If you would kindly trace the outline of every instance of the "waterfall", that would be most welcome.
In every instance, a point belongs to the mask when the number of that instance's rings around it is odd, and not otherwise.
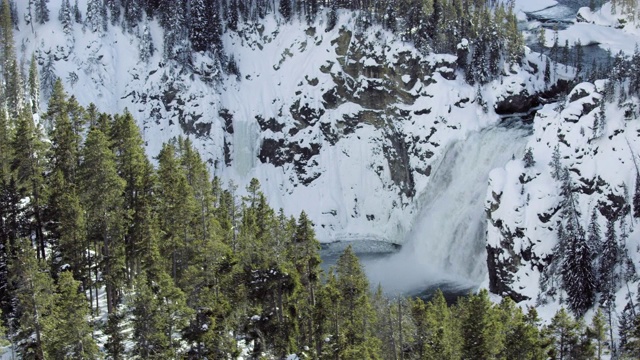
[[[257,127],[256,122],[243,119],[241,120],[234,120],[233,125],[234,129],[233,140],[233,167],[241,178],[247,178],[249,172],[253,169],[256,164],[257,151],[258,147],[258,138],[259,130]]]
[[[366,270],[373,285],[381,284],[386,291],[393,293],[417,293],[435,284],[446,283],[469,287],[481,283],[487,275],[485,243],[486,222],[484,203],[486,196],[489,172],[496,167],[503,166],[514,157],[521,160],[529,131],[514,122],[511,126],[499,125],[471,134],[465,139],[449,145],[434,172],[426,189],[416,199],[419,211],[412,228],[404,240],[402,250],[391,256],[366,265]]]

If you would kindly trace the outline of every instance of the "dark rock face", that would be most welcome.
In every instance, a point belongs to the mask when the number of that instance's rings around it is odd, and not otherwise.
[[[526,91],[520,94],[515,94],[508,97],[501,101],[496,104],[495,109],[496,113],[500,115],[506,115],[520,113],[526,113],[531,109],[536,107],[541,104],[538,94],[530,95]]]
[[[403,194],[409,198],[411,198],[416,194],[413,174],[413,170],[410,165],[410,161],[406,143],[402,134],[396,132],[387,135],[392,146],[384,146],[384,153],[391,171],[391,177],[395,184],[399,187]]]
[[[487,217],[489,222],[496,228],[500,229],[501,236],[500,247],[487,246],[487,264],[490,283],[489,290],[493,293],[505,297],[510,297],[517,303],[531,298],[521,294],[513,288],[514,276],[520,266],[522,266],[524,261],[533,262],[531,249],[533,244],[529,241],[530,246],[517,253],[514,248],[515,241],[522,242],[525,237],[524,229],[518,228],[512,231],[500,220],[494,221],[491,216],[492,211],[499,207],[500,199],[500,195],[493,193],[493,199],[494,201],[493,206],[487,209]]]
[[[487,246],[487,264],[490,283],[489,288],[490,292],[505,297],[509,297],[516,302],[519,302],[530,299],[508,287],[513,281],[513,273],[517,265],[512,262],[513,258],[509,258],[509,261],[505,262],[500,260],[502,258],[501,254],[508,251],[502,248],[496,248]]]

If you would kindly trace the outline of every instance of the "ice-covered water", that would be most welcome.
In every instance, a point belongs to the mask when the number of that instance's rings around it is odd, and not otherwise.
[[[386,291],[393,293],[418,293],[437,284],[446,283],[468,288],[481,283],[487,275],[485,243],[486,221],[484,207],[489,171],[503,165],[513,158],[521,159],[529,130],[525,127],[500,125],[471,134],[466,139],[450,145],[435,171],[428,187],[417,200],[420,204],[421,211],[401,250],[396,254],[368,263],[366,269],[372,284],[380,283]]]

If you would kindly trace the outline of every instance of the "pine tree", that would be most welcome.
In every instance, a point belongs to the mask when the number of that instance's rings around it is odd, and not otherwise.
[[[618,329],[619,339],[616,354],[617,355],[624,358],[624,356],[631,358],[637,357],[640,353],[635,349],[634,328],[635,310],[630,300],[620,314],[618,322]]]
[[[110,14],[111,24],[114,26],[119,23],[119,22],[121,15],[121,5],[120,0],[104,0],[104,5],[106,9],[109,13]]]
[[[18,327],[15,335],[18,345],[18,351],[22,359],[32,359],[36,360],[45,359],[49,356],[45,351],[48,347],[51,335],[51,330],[54,326],[51,315],[54,311],[56,296],[53,283],[51,278],[44,268],[44,262],[38,262],[29,240],[22,238],[18,242],[15,250],[15,258],[11,263],[12,281],[15,287],[14,297],[17,302],[16,314],[18,318]]]
[[[19,193],[15,181],[14,177],[6,178],[0,177],[0,309],[6,314],[14,314],[15,303],[13,294],[14,286],[11,280],[10,262],[17,247],[18,238],[24,233],[25,223],[21,201],[22,198]]]
[[[126,182],[124,193],[123,211],[126,231],[124,241],[125,259],[129,284],[134,276],[142,249],[145,235],[143,229],[147,226],[145,218],[151,210],[148,198],[150,196],[147,178],[150,166],[144,152],[143,141],[139,130],[131,113],[125,111],[124,115],[116,115],[111,130],[111,146],[115,154],[117,174]]]
[[[143,62],[148,62],[150,58],[154,55],[155,51],[155,47],[154,47],[150,29],[148,22],[145,22],[143,27],[139,50],[140,54],[140,60]]]
[[[597,210],[595,207],[592,211],[591,218],[587,230],[587,241],[594,254],[601,254],[602,247],[601,240],[602,242],[600,227],[598,221],[598,217]]]
[[[30,105],[32,113],[37,114],[39,113],[40,101],[40,84],[35,53],[33,53],[31,58],[29,71],[28,88],[29,93]]]
[[[592,306],[595,300],[596,286],[595,272],[593,265],[594,253],[585,237],[584,231],[580,224],[580,215],[578,211],[579,207],[577,200],[573,192],[573,186],[569,170],[565,168],[562,174],[562,190],[563,200],[562,205],[563,209],[562,216],[566,224],[566,248],[562,262],[562,278],[565,289],[567,293],[567,300],[570,310],[580,317]]]
[[[279,3],[279,11],[282,16],[285,20],[285,21],[289,21],[291,19],[292,15],[292,5],[290,0],[281,0]]]
[[[566,64],[565,65],[565,70],[568,69],[569,64],[570,52],[569,43],[567,39],[565,42],[565,44],[562,50],[562,63]]]
[[[614,301],[615,295],[620,279],[618,267],[619,260],[621,255],[615,228],[615,220],[609,220],[607,223],[607,228],[605,236],[605,242],[603,246],[600,262],[600,267],[599,271],[600,279],[600,290],[602,293],[602,301],[610,303]]]
[[[562,168],[560,150],[559,145],[555,145],[552,155],[552,159],[549,165],[551,168],[551,175],[553,179],[560,180],[562,175]]]
[[[34,0],[35,21],[40,24],[44,24],[49,21],[49,10],[46,4],[50,1],[48,0]]]
[[[107,337],[104,347],[109,358],[114,360],[127,359],[126,355],[125,342],[127,339],[124,329],[124,313],[116,308],[114,312],[108,314],[104,333]]]
[[[158,8],[159,21],[164,30],[164,55],[166,59],[176,60],[181,65],[186,65],[191,52],[188,42],[189,33],[187,23],[186,25],[187,17],[185,3],[177,3],[171,0],[160,0]]]
[[[52,318],[51,338],[47,345],[47,353],[51,358],[60,359],[96,359],[99,355],[98,348],[92,337],[92,329],[88,322],[89,308],[84,295],[79,290],[80,283],[73,279],[71,272],[64,272],[60,274],[57,286],[57,296],[55,302],[55,310],[52,314]]]
[[[438,290],[430,301],[425,305],[421,299],[414,300],[411,304],[411,315],[416,325],[416,344],[418,348],[417,352],[420,358],[431,358],[440,357],[443,359],[454,359],[460,357],[461,353],[462,338],[459,332],[458,320],[448,306],[442,292]]]
[[[545,62],[544,78],[545,84],[551,84],[551,69],[550,64],[551,60],[547,58],[547,59]]]
[[[238,22],[238,0],[229,0],[229,4],[227,10],[227,27],[232,30],[235,31],[237,30]]]
[[[533,152],[531,147],[530,148],[529,146],[525,152],[523,160],[524,162],[524,167],[527,168],[533,167],[535,165],[535,161],[533,156]]]
[[[44,210],[46,199],[44,175],[44,163],[46,149],[44,144],[41,140],[42,136],[35,124],[32,115],[28,112],[22,112],[18,119],[16,127],[15,136],[12,143],[14,157],[11,166],[22,196],[31,198],[27,206],[29,215],[32,218],[30,226],[30,235],[34,237],[36,242],[37,255],[42,259],[45,259]]]
[[[124,245],[123,241],[124,229],[123,195],[126,184],[124,180],[118,176],[115,156],[109,147],[110,143],[106,135],[97,128],[92,128],[87,136],[82,154],[82,162],[80,170],[80,183],[82,203],[86,211],[87,236],[93,246],[97,259],[91,259],[93,265],[99,264],[101,277],[104,281],[107,298],[107,308],[109,314],[113,313],[120,299],[120,293],[125,276]],[[96,267],[96,277],[98,273],[98,267]]]
[[[539,330],[540,324],[540,320],[534,308],[529,308],[528,313],[524,315],[520,308],[509,298],[504,298],[497,310],[498,312],[499,321],[503,324],[504,340],[504,345],[500,357],[506,359],[546,359],[548,351],[546,341]]]
[[[9,345],[9,343],[6,339],[7,335],[7,330],[5,326],[4,325],[2,320],[0,320],[0,347],[5,347]],[[1,309],[0,312],[0,319],[4,319],[4,317]],[[5,353],[2,351],[0,351],[0,355],[2,355]]]
[[[73,14],[74,20],[76,23],[81,24],[82,22],[82,15],[78,4],[78,0],[75,0],[75,2],[72,10]]]
[[[158,156],[158,187],[156,191],[156,197],[158,204],[159,223],[162,234],[160,251],[163,257],[169,261],[168,268],[174,281],[178,283],[186,266],[187,254],[185,250],[192,236],[190,224],[195,210],[195,204],[193,198],[193,191],[188,183],[186,175],[177,158],[175,145],[165,144]]]
[[[483,289],[479,294],[470,296],[461,306],[462,317],[461,321],[462,337],[463,341],[462,350],[462,357],[470,359],[486,359],[495,357],[499,353],[505,339],[503,338],[502,326],[499,322],[488,296],[488,292]]]
[[[9,120],[5,111],[0,111],[0,181],[8,181],[10,176],[10,167],[13,157],[12,153],[11,140],[13,137],[12,131]]]
[[[376,354],[379,353],[379,342],[371,336],[371,325],[374,319],[368,292],[369,284],[363,269],[358,259],[349,246],[339,258],[337,262],[337,289],[340,295],[339,307],[340,321],[338,339],[338,353],[341,359],[369,359],[376,358]]]
[[[570,359],[574,348],[578,345],[579,339],[579,324],[566,312],[564,308],[561,308],[554,316],[546,330],[553,342],[552,358],[557,359]]]
[[[542,26],[538,28],[537,37],[537,44],[540,48],[540,59],[542,59],[544,55],[544,51],[546,40],[546,33],[545,29]]]
[[[169,350],[171,341],[170,334],[166,334],[165,329],[165,318],[166,314],[161,313],[159,301],[154,295],[150,287],[145,276],[139,275],[136,281],[136,295],[132,302],[134,319],[133,322],[133,334],[132,339],[134,343],[132,351],[132,355],[145,359],[151,358],[155,356],[170,358],[172,353]]]
[[[63,0],[60,10],[59,9],[58,19],[61,23],[64,31],[66,35],[71,35],[73,30],[74,18],[73,9],[69,1],[70,0]]]
[[[602,356],[607,354],[607,327],[604,314],[599,307],[596,313],[592,320],[591,326],[589,327],[588,332],[591,339],[595,341],[596,356],[595,359],[602,360]]]
[[[185,319],[190,315],[190,311],[185,307],[183,293],[173,285],[171,280],[168,276],[159,274],[159,278],[152,282],[144,275],[139,275],[136,280],[135,288],[136,292],[132,302],[133,308],[132,312],[134,317],[133,324],[133,334],[132,339],[134,343],[131,354],[143,359],[154,358],[178,358],[178,343],[172,338],[174,333],[184,328],[186,324]]]
[[[1,57],[2,61],[2,67],[4,79],[4,94],[6,101],[6,105],[8,109],[10,116],[17,117],[24,107],[24,88],[22,75],[15,51],[13,35],[13,24],[11,16],[10,6],[8,0],[2,0],[2,11],[0,14],[0,27],[2,34],[2,40],[3,40]]]
[[[106,20],[103,14],[103,8],[101,2],[98,0],[87,0],[87,8],[85,20],[84,24],[84,28],[88,28],[91,32],[95,33],[101,31],[105,28],[106,24]]]
[[[143,20],[145,14],[144,13],[143,4],[137,1],[124,1],[124,14],[123,27],[132,33],[139,28],[139,25]]]
[[[640,218],[640,172],[637,172],[636,176],[635,189],[633,199],[634,218]]]

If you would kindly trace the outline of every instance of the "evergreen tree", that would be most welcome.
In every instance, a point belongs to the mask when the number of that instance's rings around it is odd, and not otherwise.
[[[607,223],[607,228],[605,236],[605,242],[603,246],[600,262],[599,276],[600,290],[602,293],[602,302],[614,303],[615,295],[620,279],[617,267],[621,256],[615,229],[615,220],[609,220]]]
[[[142,249],[145,236],[144,232],[146,227],[145,218],[151,210],[148,198],[151,190],[145,187],[149,185],[146,178],[150,169],[150,165],[144,153],[143,142],[140,132],[131,113],[125,111],[124,115],[116,115],[111,130],[111,146],[115,154],[116,168],[119,176],[126,181],[124,195],[123,212],[126,230],[124,239],[126,267],[129,283],[134,276]]]
[[[597,209],[593,208],[589,224],[587,230],[587,241],[594,254],[600,254],[603,247],[602,243],[600,227],[598,222],[598,218]]]
[[[51,330],[55,325],[52,323],[56,297],[53,281],[44,268],[44,262],[38,262],[29,240],[23,238],[18,241],[15,251],[15,258],[11,263],[12,281],[15,287],[14,297],[17,302],[16,316],[18,320],[18,327],[15,335],[18,345],[18,352],[23,360],[31,359],[38,360],[49,358],[46,352],[51,340]]]
[[[122,9],[121,5],[120,0],[104,0],[104,5],[103,5],[108,11],[110,15],[111,23],[114,26],[119,23],[120,18]]]
[[[227,27],[232,30],[235,31],[237,30],[238,22],[238,0],[229,0],[229,4],[227,10]]]
[[[124,313],[117,308],[113,312],[107,315],[107,320],[104,333],[107,337],[104,347],[109,358],[115,360],[126,359],[125,342],[127,338],[124,329]]]
[[[567,301],[569,305],[569,309],[580,317],[592,306],[595,300],[596,286],[595,272],[593,265],[594,253],[585,237],[584,231],[580,224],[580,215],[578,211],[579,206],[576,198],[573,192],[573,185],[569,171],[566,167],[562,174],[562,190],[563,200],[562,205],[563,209],[562,216],[566,224],[565,229],[566,239],[565,243],[566,247],[562,264],[562,278],[564,286],[567,293]]]
[[[29,235],[35,237],[37,254],[41,259],[45,259],[44,212],[44,205],[46,201],[44,174],[44,163],[45,146],[41,139],[41,133],[34,123],[32,115],[28,112],[22,112],[18,119],[16,127],[15,136],[12,143],[14,157],[11,166],[22,197],[29,197],[30,200],[27,206],[28,216],[32,219],[29,228]]]
[[[285,20],[285,21],[289,21],[291,19],[292,15],[292,5],[290,0],[280,0],[279,5],[279,11],[282,16]]]
[[[557,179],[555,180],[560,180],[562,175],[562,168],[560,150],[559,145],[555,145],[552,155],[552,159],[548,166],[550,166],[552,171],[551,174],[552,178]]]
[[[634,324],[635,312],[634,307],[631,301],[629,301],[624,308],[619,316],[618,327],[619,340],[616,355],[623,357],[632,358],[636,357],[637,358],[640,354],[637,350],[633,332],[634,332]]]
[[[635,188],[633,199],[633,203],[634,215],[635,218],[640,218],[640,172],[637,171],[636,177]]]
[[[187,177],[177,158],[175,145],[165,144],[158,156],[158,187],[156,191],[156,198],[158,202],[159,225],[162,234],[160,251],[164,259],[169,260],[168,268],[172,277],[176,283],[180,283],[182,272],[186,267],[187,256],[186,247],[192,239],[190,223],[195,211],[192,188],[188,184]]]
[[[574,45],[576,52],[575,64],[576,72],[576,77],[577,79],[581,79],[582,69],[583,71],[584,65],[584,50],[583,48],[580,40],[578,40]]]
[[[566,312],[564,308],[561,308],[554,316],[551,321],[546,330],[553,343],[553,348],[551,352],[551,357],[555,359],[572,359],[571,355],[574,351],[574,348],[578,346],[579,340],[579,324]]]
[[[71,35],[73,27],[74,22],[74,18],[73,9],[69,1],[70,0],[63,0],[58,15],[58,20],[62,23],[63,30],[67,35]]]
[[[93,249],[97,258],[90,260],[93,265],[99,265],[96,269],[96,278],[99,273],[104,282],[107,298],[107,308],[109,314],[113,313],[120,299],[120,294],[125,276],[124,245],[123,240],[124,228],[123,195],[126,183],[118,174],[115,156],[109,147],[110,143],[106,135],[97,128],[92,128],[87,136],[82,154],[82,162],[80,170],[81,199],[86,211],[87,237],[93,245]]]
[[[50,0],[33,0],[34,2],[34,7],[33,7],[35,15],[35,21],[40,24],[44,24],[49,21],[49,10],[47,4]]]
[[[496,357],[500,351],[503,345],[505,340],[503,336],[502,326],[499,322],[488,295],[487,291],[483,289],[479,294],[469,296],[461,305],[461,324],[463,344],[462,347],[462,357],[468,359],[487,359]]]
[[[88,0],[87,3],[86,18],[85,16],[84,28],[88,28],[91,32],[95,33],[106,29],[105,28],[107,23],[103,11],[104,8],[99,0]]]
[[[142,359],[157,358],[179,358],[179,345],[172,335],[186,326],[186,318],[190,315],[190,311],[185,307],[183,293],[173,285],[171,279],[163,273],[159,272],[155,282],[143,275],[137,277],[135,286],[136,292],[132,302],[133,308],[132,312],[134,317],[133,324],[133,337],[134,345],[131,354]]]
[[[75,0],[75,2],[72,10],[73,14],[74,20],[76,23],[81,24],[82,22],[82,14],[79,7],[78,2],[78,0]]]
[[[545,62],[544,78],[545,84],[551,84],[551,69],[550,64],[551,60],[547,58],[547,59]]]
[[[155,356],[162,358],[170,358],[172,355],[170,350],[171,334],[165,333],[165,318],[166,314],[161,313],[159,301],[154,295],[151,288],[147,283],[147,278],[143,275],[138,275],[136,282],[136,289],[135,296],[132,302],[134,320],[133,321],[133,333],[132,340],[135,342],[132,350],[132,355],[144,359],[149,359]]]
[[[40,84],[35,54],[32,54],[30,63],[28,84],[29,96],[31,111],[35,114],[39,113],[40,91]]]
[[[448,306],[442,292],[439,289],[427,305],[419,298],[411,302],[410,314],[416,326],[416,333],[414,337],[414,347],[419,359],[428,358],[455,359],[461,357],[461,345],[463,341],[459,332],[460,327],[457,319],[452,311]]]
[[[537,44],[540,48],[540,59],[542,59],[544,55],[544,51],[546,40],[546,33],[545,29],[542,26],[538,28],[537,37]]]
[[[358,259],[349,246],[339,258],[337,262],[337,290],[340,295],[339,306],[339,333],[333,335],[338,336],[338,354],[341,359],[375,359],[379,353],[379,342],[372,337],[370,325],[374,322],[374,314],[372,310],[368,292],[369,284],[363,269]]]
[[[98,348],[92,337],[92,329],[88,322],[89,308],[84,295],[79,290],[80,283],[73,279],[71,272],[62,272],[58,280],[57,289],[57,296],[55,302],[55,310],[52,314],[51,331],[51,338],[47,345],[47,353],[51,358],[58,359],[96,359],[99,355]]]
[[[140,60],[143,62],[148,62],[150,58],[154,55],[155,49],[148,22],[145,22],[143,27],[142,34],[139,51],[140,51]]]
[[[524,157],[523,159],[525,168],[529,168],[534,166],[535,165],[535,161],[533,155],[532,148],[530,147],[529,146],[525,152]]]
[[[596,313],[592,320],[591,326],[588,330],[589,335],[591,339],[595,341],[596,359],[600,360],[605,355],[608,353],[607,348],[607,327],[605,318],[604,314],[599,307]]]
[[[528,313],[524,315],[520,308],[508,297],[503,299],[498,309],[498,313],[499,321],[503,324],[504,342],[503,349],[500,356],[505,359],[538,359],[542,360],[547,358],[547,342],[543,335],[539,332],[540,322],[535,308],[529,308]]]
[[[6,314],[14,314],[15,303],[13,293],[14,288],[11,278],[10,263],[17,246],[17,241],[24,231],[25,226],[21,199],[14,178],[6,178],[0,177],[0,309]]]

